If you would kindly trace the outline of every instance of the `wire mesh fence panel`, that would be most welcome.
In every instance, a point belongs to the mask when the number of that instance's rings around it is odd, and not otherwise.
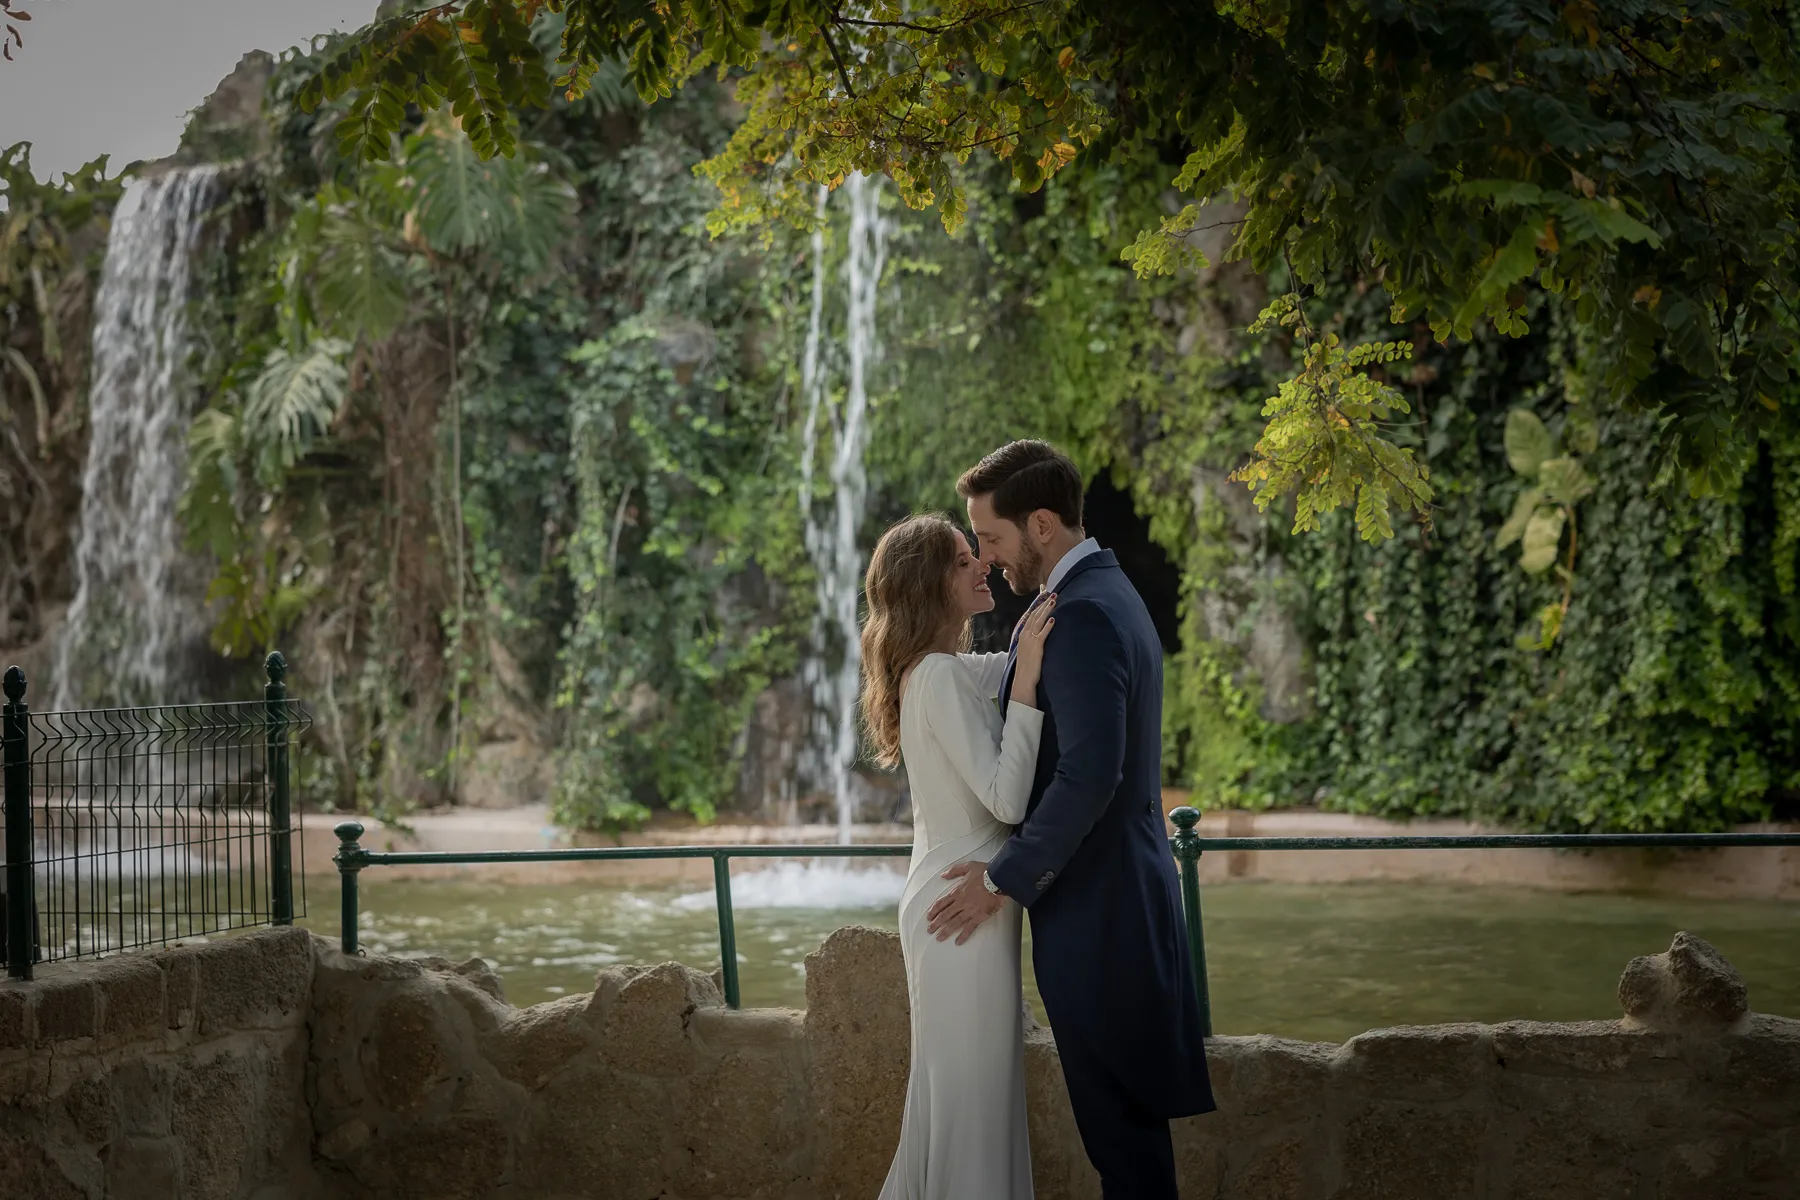
[[[93,955],[285,920],[304,913],[304,874],[299,815],[287,804],[310,717],[297,700],[264,701],[42,713],[30,716],[30,796],[35,903],[33,960],[46,962]]]

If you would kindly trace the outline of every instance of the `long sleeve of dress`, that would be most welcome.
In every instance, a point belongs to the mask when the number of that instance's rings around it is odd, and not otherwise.
[[[1042,711],[1021,703],[1009,704],[1003,727],[993,701],[982,693],[981,682],[961,662],[946,658],[928,659],[915,674],[914,684],[923,682],[928,692],[923,696],[925,721],[950,764],[995,818],[1013,825],[1023,820],[1029,801],[1043,724]]]
[[[985,654],[965,653],[956,656],[974,673],[981,693],[991,699],[997,699],[1005,676],[1008,655],[1005,651]]]

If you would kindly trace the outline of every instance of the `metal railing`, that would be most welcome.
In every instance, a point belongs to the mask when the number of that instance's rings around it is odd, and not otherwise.
[[[1203,852],[1244,851],[1526,848],[1539,849],[1783,847],[1800,846],[1800,833],[1622,834],[1515,834],[1329,837],[1204,837],[1195,830],[1201,814],[1191,807],[1178,807],[1168,815],[1179,831],[1168,841],[1178,864],[1193,976],[1205,1036],[1213,1036],[1198,867]],[[348,820],[334,827],[340,844],[334,857],[341,883],[341,944],[345,953],[358,954],[359,872],[370,867],[393,865],[437,865],[709,858],[713,864],[723,990],[728,1007],[741,1007],[729,862],[741,858],[889,857],[910,856],[911,845],[869,844],[594,847],[511,851],[371,851],[360,846],[364,825]]]
[[[84,957],[256,925],[290,923],[305,911],[304,871],[298,897],[294,885],[294,834],[299,830],[291,799],[299,736],[311,725],[305,709],[285,694],[286,661],[275,652],[264,663],[268,681],[261,701],[30,713],[25,675],[16,665],[5,672],[0,737],[4,766],[4,889],[0,896],[0,947],[10,976],[30,980],[34,963]]]

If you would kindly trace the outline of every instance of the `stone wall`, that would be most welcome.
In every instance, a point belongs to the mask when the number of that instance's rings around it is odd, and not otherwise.
[[[516,1011],[499,1000],[497,984],[477,968],[346,959],[324,949],[315,987],[316,1122],[321,1156],[346,1175],[352,1196],[771,1198],[867,1200],[878,1192],[897,1138],[909,1051],[905,991],[897,938],[854,927],[836,933],[807,962],[807,1012],[724,1010],[711,978],[675,965],[604,970],[596,992]],[[1214,1039],[1210,1047],[1222,1112],[1178,1123],[1177,1146],[1187,1200],[1550,1198],[1676,1197],[1793,1200],[1800,1175],[1800,1021],[1748,1014],[1741,979],[1708,948],[1682,936],[1668,954],[1634,961],[1620,989],[1632,1011],[1622,1020],[1566,1024],[1457,1025],[1375,1031],[1339,1046],[1261,1037]],[[1098,1200],[1098,1186],[1079,1147],[1049,1030],[1032,1030],[1027,1051],[1032,1144],[1039,1200]]]
[[[109,1197],[115,1200],[210,1200],[324,1197],[310,1164],[310,1125],[306,1106],[307,1026],[315,953],[312,936],[300,930],[281,930],[74,965],[40,967],[34,982],[0,982],[0,1197],[35,1200]]]
[[[899,943],[887,932],[841,929],[807,960],[807,1011],[726,1010],[713,978],[676,965],[602,970],[595,991],[519,1010],[505,1003],[501,981],[479,962],[345,957],[325,941],[289,931],[46,973],[40,983],[0,985],[0,1196],[313,1197],[528,1200],[870,1200],[880,1186],[897,1138],[909,1046]],[[1666,954],[1632,961],[1621,982],[1624,1019],[1571,1024],[1456,1025],[1375,1031],[1338,1046],[1260,1037],[1214,1039],[1209,1046],[1221,1112],[1176,1125],[1185,1200],[1498,1200],[1502,1198],[1794,1200],[1800,1175],[1800,1022],[1749,1013],[1742,981],[1707,945],[1681,935]],[[1027,1060],[1032,1144],[1039,1200],[1098,1200],[1098,1186],[1079,1147],[1049,1030],[1030,1030]]]

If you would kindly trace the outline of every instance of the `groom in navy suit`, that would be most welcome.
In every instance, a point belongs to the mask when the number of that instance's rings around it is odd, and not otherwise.
[[[1082,529],[1082,479],[1071,461],[1042,441],[1016,441],[989,454],[957,483],[984,557],[1001,568],[1016,594],[1057,597],[1056,626],[1047,643],[1037,699],[1045,721],[1026,820],[989,863],[962,863],[945,874],[960,880],[928,913],[931,933],[960,940],[1012,898],[1030,912],[1034,966],[1084,1147],[1102,1180],[1105,1200],[1174,1200],[1177,1192],[1169,1119],[1214,1110],[1174,864],[1161,809],[1161,646],[1146,607],[1110,551],[1102,550]],[[1010,663],[1000,703],[1012,689]]]

